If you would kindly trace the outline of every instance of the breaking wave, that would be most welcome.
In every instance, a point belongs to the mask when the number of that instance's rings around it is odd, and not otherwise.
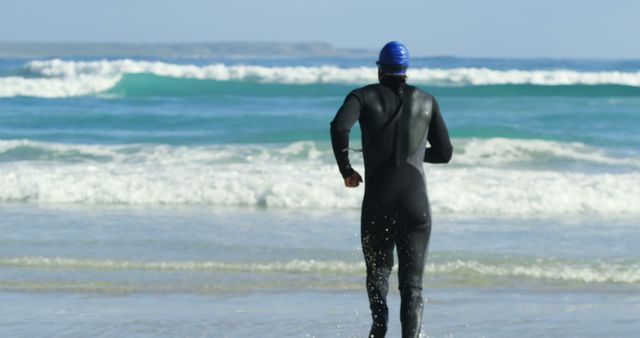
[[[217,145],[195,146],[141,145],[73,145],[26,141],[0,141],[0,202],[100,204],[174,204],[240,206],[279,208],[359,208],[363,189],[344,189],[328,143],[299,142],[286,145]],[[640,213],[639,158],[617,157],[595,148],[576,143],[565,143],[536,140],[487,139],[453,140],[456,150],[452,164],[445,166],[425,165],[432,208],[441,213],[497,215],[550,215],[567,214],[634,215]],[[588,170],[565,170],[567,165],[585,166]],[[354,166],[361,171],[362,159],[354,155]]]
[[[49,98],[71,97],[103,93],[118,86],[123,93],[129,85],[135,87],[139,82],[134,83],[128,76],[134,74],[166,78],[223,82],[235,81],[265,84],[307,85],[330,84],[352,85],[377,82],[377,70],[372,67],[343,68],[329,65],[310,67],[303,66],[277,67],[215,64],[207,65],[190,65],[125,59],[119,60],[85,61],[69,61],[54,59],[28,62],[24,67],[24,76],[0,77],[0,97],[27,96]],[[497,70],[485,68],[413,68],[408,74],[413,84],[440,87],[492,87],[488,90],[462,90],[463,94],[485,95],[489,93],[508,94],[515,90],[518,94],[529,93],[572,95],[577,94],[576,86],[599,86],[598,91],[605,91],[609,95],[640,95],[640,72],[555,70]],[[147,91],[165,93],[176,87],[175,83],[157,83],[146,81]],[[539,88],[554,86],[554,92]],[[165,89],[153,86],[170,86]]]

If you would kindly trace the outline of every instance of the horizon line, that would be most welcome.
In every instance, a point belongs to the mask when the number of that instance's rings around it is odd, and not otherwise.
[[[310,57],[314,56],[321,57],[330,55],[348,57],[365,57],[378,54],[377,49],[361,48],[349,48],[341,47],[325,41],[261,41],[257,40],[251,41],[230,40],[220,41],[206,41],[154,42],[146,41],[142,42],[122,41],[53,41],[31,40],[0,40],[0,44],[6,45],[10,44],[37,45],[74,45],[78,46],[87,45],[102,46],[115,45],[144,47],[181,46],[206,46],[240,45],[251,46],[273,44],[277,47],[294,46],[300,47],[310,46],[324,47],[327,54],[306,51],[304,52],[284,54],[273,53],[255,54],[246,54],[241,56],[274,56],[289,57],[301,56]],[[421,54],[412,56],[412,58],[446,58],[469,59],[494,59],[517,60],[565,60],[588,61],[639,61],[640,57],[612,57],[590,56],[489,56],[442,54],[434,54],[428,55]],[[14,57],[23,57],[36,56],[31,53],[20,55],[20,51],[14,51]],[[4,51],[0,50],[0,57],[10,57]],[[67,53],[61,53],[67,56],[86,56],[81,54],[74,55]],[[237,56],[242,55],[235,53],[228,56]],[[89,54],[97,56],[94,52]],[[44,56],[55,56],[53,55],[40,55]]]

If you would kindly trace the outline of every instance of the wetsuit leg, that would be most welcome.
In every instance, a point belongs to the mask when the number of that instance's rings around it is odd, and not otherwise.
[[[415,184],[404,186],[411,188],[406,189],[401,196],[399,206],[400,223],[397,230],[396,241],[399,267],[398,271],[399,287],[401,298],[400,316],[402,327],[402,338],[417,338],[420,332],[423,308],[422,287],[422,278],[426,261],[431,228],[431,221],[426,191],[424,183],[418,185],[414,182],[423,182],[421,175],[416,171],[408,170],[404,177]]]
[[[427,254],[427,250],[431,227],[421,223],[420,225],[406,229],[402,229],[398,231],[397,245],[399,270],[398,271],[399,286],[401,298],[400,316],[402,327],[402,338],[418,337],[420,331],[421,325],[423,305],[422,290],[422,278]]]
[[[361,238],[367,273],[366,285],[373,322],[368,338],[375,338],[384,337],[386,333],[389,315],[386,299],[388,292],[388,279],[394,263],[393,255],[395,234],[394,220],[385,212],[386,208],[381,205],[380,199],[365,193],[362,210],[361,227]]]

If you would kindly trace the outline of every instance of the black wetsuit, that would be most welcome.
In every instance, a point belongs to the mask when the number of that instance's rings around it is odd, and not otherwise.
[[[425,264],[431,227],[431,220],[422,162],[445,163],[451,159],[452,146],[436,100],[431,95],[396,78],[383,78],[380,84],[373,84],[352,91],[346,98],[331,124],[331,134],[333,149],[342,176],[346,178],[354,173],[348,158],[349,131],[356,121],[360,122],[365,170],[365,188],[361,221],[361,237],[367,272],[366,283],[373,320],[370,337],[384,337],[387,329],[388,313],[386,298],[388,291],[388,280],[393,264],[393,248],[397,246],[399,265],[398,275],[401,298],[402,337],[418,337],[421,323],[423,302],[421,294],[423,269]],[[428,140],[431,148],[425,148]]]

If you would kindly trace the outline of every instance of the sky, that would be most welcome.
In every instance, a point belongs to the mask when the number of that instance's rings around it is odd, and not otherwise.
[[[133,42],[137,43],[259,41],[295,42],[320,41],[344,48],[360,48],[377,50],[389,40],[399,40],[406,44],[414,56],[507,57],[597,58],[640,59],[640,0],[401,0],[393,1],[367,0],[173,0],[93,0],[1,0],[0,5],[0,41],[79,42]]]

